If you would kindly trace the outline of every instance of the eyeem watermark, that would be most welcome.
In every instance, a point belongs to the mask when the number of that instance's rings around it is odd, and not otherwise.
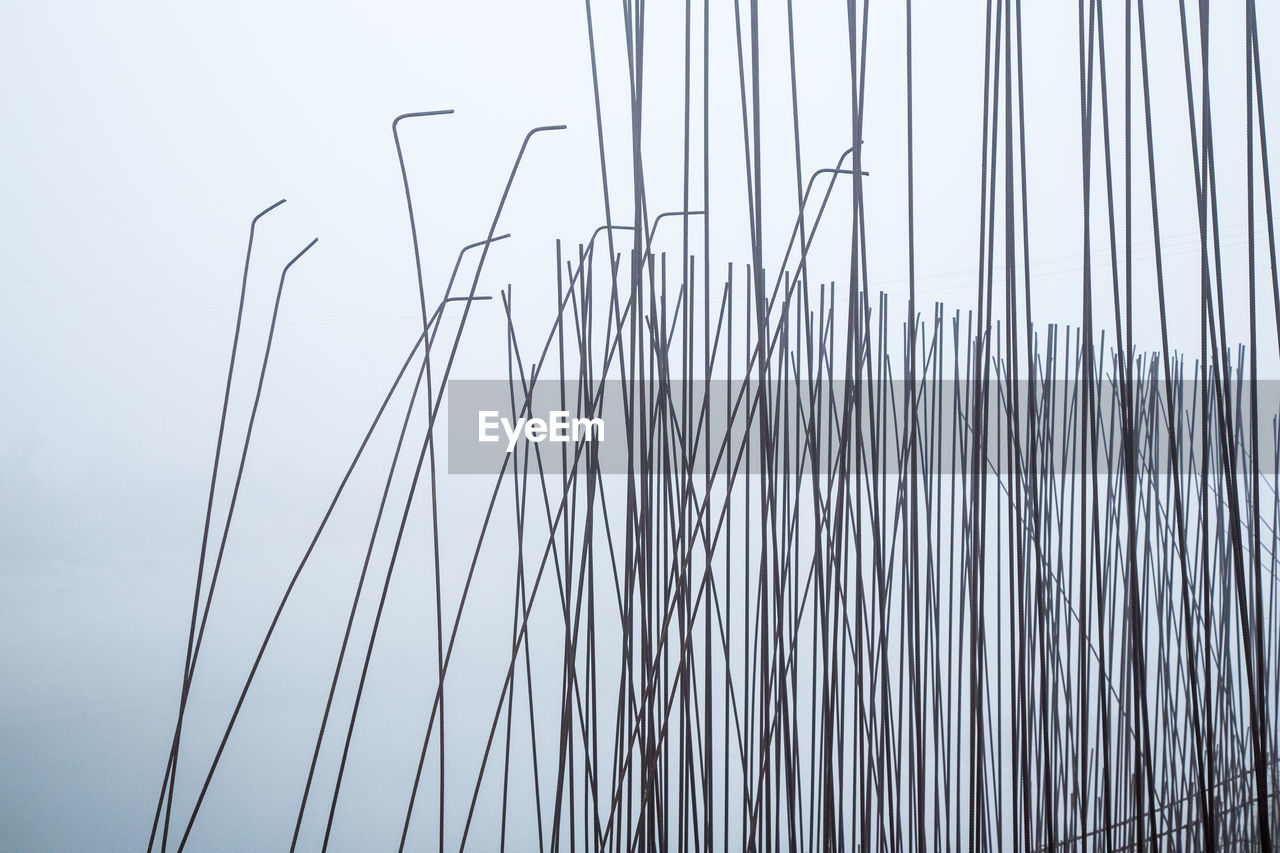
[[[543,380],[529,386],[508,380],[451,380],[447,387],[448,469],[450,474],[539,476],[579,469],[617,476],[661,470],[664,457],[679,471],[714,477],[760,474],[759,449],[763,443],[786,442],[785,456],[794,475],[862,472],[860,476],[897,476],[911,470],[922,476],[1018,475],[1033,468],[1040,474],[1120,476],[1124,471],[1122,415],[1129,405],[1135,422],[1137,475],[1148,478],[1202,472],[1205,441],[1210,449],[1208,463],[1216,474],[1223,464],[1222,441],[1229,438],[1244,471],[1255,465],[1264,477],[1280,477],[1280,383],[1232,384],[1232,409],[1225,419],[1218,411],[1219,398],[1192,381],[1136,380],[1126,388],[1105,379],[1087,386],[1074,380],[1006,381],[984,386],[960,378],[907,385],[901,381],[817,382],[803,377],[797,380],[714,379],[710,381],[609,380],[594,382]],[[1256,391],[1259,429],[1256,462],[1247,420]],[[912,410],[921,429],[910,431],[904,421]],[[1044,436],[1064,436],[1064,446],[1045,441]],[[1170,408],[1176,432],[1170,435]]]
[[[506,453],[510,454],[522,438],[526,441],[536,443],[547,441],[554,443],[564,443],[581,441],[600,442],[605,441],[605,421],[601,418],[571,417],[571,413],[563,410],[550,411],[546,419],[538,417],[518,417],[513,421],[503,416],[496,410],[483,410],[478,412],[477,440],[482,443],[495,443],[500,441],[499,428],[506,440]]]

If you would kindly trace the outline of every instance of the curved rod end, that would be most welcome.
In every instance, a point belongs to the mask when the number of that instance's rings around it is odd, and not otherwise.
[[[393,119],[392,124],[393,133],[396,132],[399,123],[403,120],[411,118],[439,116],[442,115],[450,115],[454,113],[454,109],[443,109],[441,110],[436,110],[412,112],[405,113],[397,116]]]

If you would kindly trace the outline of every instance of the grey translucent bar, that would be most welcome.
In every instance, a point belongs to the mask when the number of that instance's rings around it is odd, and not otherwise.
[[[965,380],[936,381],[914,386],[914,407],[905,381],[855,383],[801,380],[796,381],[584,382],[538,381],[530,392],[505,380],[454,380],[447,383],[448,473],[476,475],[577,473],[756,476],[767,457],[775,474],[897,476],[908,470],[926,476],[1022,473],[1023,477],[1085,474],[1123,476],[1126,444],[1132,447],[1135,475],[1145,477],[1201,473],[1206,457],[1211,478],[1224,472],[1229,461],[1241,475],[1257,467],[1263,476],[1274,476],[1279,466],[1276,417],[1280,416],[1280,381],[1234,382],[1221,389],[1188,381],[1166,386],[1162,380],[1087,384],[1074,380],[1002,383]],[[1256,392],[1257,463],[1252,451]]]

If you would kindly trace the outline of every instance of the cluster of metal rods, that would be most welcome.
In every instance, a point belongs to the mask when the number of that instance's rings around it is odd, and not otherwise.
[[[626,445],[626,470],[604,470],[594,445],[519,446],[507,456],[473,532],[440,519],[450,480],[438,471],[438,417],[483,274],[517,170],[538,127],[525,137],[485,239],[464,248],[438,301],[424,282],[410,184],[404,177],[424,323],[281,598],[193,803],[175,797],[184,720],[248,452],[287,272],[309,247],[285,265],[222,531],[212,524],[241,324],[237,322],[205,522],[178,713],[148,848],[186,847],[280,617],[375,430],[399,432],[355,592],[300,794],[290,849],[321,819],[328,848],[381,619],[395,573],[424,571],[400,557],[406,528],[430,525],[435,669],[413,779],[405,779],[400,848],[638,851],[1272,849],[1277,830],[1278,546],[1280,459],[1276,414],[1259,403],[1257,286],[1269,279],[1280,348],[1280,291],[1254,2],[1246,2],[1248,282],[1224,281],[1211,115],[1208,2],[1192,18],[1179,0],[1200,251],[1200,352],[1180,355],[1169,338],[1143,0],[1126,3],[1123,67],[1108,69],[1100,0],[1079,2],[1083,329],[1032,322],[1021,0],[988,0],[976,311],[920,310],[916,295],[910,3],[906,3],[908,321],[891,326],[887,301],[869,296],[861,140],[869,2],[848,6],[852,145],[836,163],[805,178],[796,154],[796,220],[783,258],[765,270],[757,4],[734,2],[752,259],[735,268],[690,245],[691,219],[713,219],[705,114],[702,189],[691,188],[692,13],[703,11],[703,81],[708,80],[710,3],[686,4],[684,180],[680,255],[656,252],[641,160],[644,3],[623,2],[632,93],[632,217],[607,221],[572,253],[556,244],[556,312],[548,334],[528,347],[504,292],[510,413],[527,414],[535,386],[556,388],[568,410],[597,412],[608,384],[621,395],[625,417],[608,439]],[[469,662],[459,629],[481,583],[507,598],[510,644],[491,685],[457,675]],[[853,211],[849,231],[820,233],[849,247],[848,277],[811,284],[807,258],[832,198]],[[1132,344],[1137,279],[1159,312],[1161,349],[1144,355]],[[446,701],[486,710],[483,744],[446,739]],[[1248,284],[1248,344],[1230,343],[1223,290]],[[1134,273],[1134,198],[1153,227],[1154,277]],[[346,738],[334,777],[316,771],[325,739]],[[336,702],[340,674],[361,668],[353,702]],[[357,607],[378,598],[368,636],[355,631]],[[404,503],[389,500],[393,474],[413,470]],[[1109,116],[1106,87],[1124,85],[1124,117]],[[469,286],[454,286],[466,251],[480,254]],[[386,568],[373,566],[374,544],[394,540]],[[441,577],[464,578],[457,601],[446,601]],[[610,186],[600,128],[601,184],[608,213]],[[596,47],[589,0],[586,7],[597,104]],[[253,219],[239,309],[242,317],[255,227]],[[1109,345],[1094,308],[1114,318]],[[463,536],[470,562],[450,557]],[[402,418],[391,403],[411,387]],[[1093,281],[1098,256],[1111,274]]]

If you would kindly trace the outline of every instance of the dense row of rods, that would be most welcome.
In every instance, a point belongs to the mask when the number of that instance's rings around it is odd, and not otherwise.
[[[591,417],[611,387],[624,409],[608,440],[625,445],[626,470],[605,470],[592,443],[514,448],[470,526],[440,519],[451,489],[436,424],[471,312],[499,308],[478,286],[521,162],[539,127],[524,139],[485,239],[464,248],[438,301],[425,284],[409,180],[405,179],[423,325],[279,602],[209,768],[195,768],[195,802],[175,797],[185,717],[263,387],[285,280],[283,272],[226,517],[212,525],[240,327],[237,321],[188,637],[180,704],[148,848],[185,848],[278,621],[373,433],[399,435],[337,655],[292,828],[291,850],[313,834],[329,847],[381,619],[395,572],[428,572],[434,591],[432,701],[423,711],[416,774],[405,781],[400,848],[637,851],[1272,849],[1277,832],[1278,540],[1279,413],[1259,396],[1258,353],[1273,345],[1256,291],[1269,285],[1280,334],[1280,302],[1258,35],[1253,0],[1245,0],[1248,281],[1225,280],[1214,160],[1208,2],[1181,13],[1187,114],[1199,224],[1200,272],[1200,339],[1169,341],[1144,2],[1134,0],[1104,17],[1099,0],[1079,1],[1082,253],[1080,329],[1032,320],[1036,289],[1030,259],[1021,0],[988,0],[976,310],[921,307],[916,295],[910,3],[906,4],[908,283],[905,321],[891,322],[889,301],[870,295],[862,149],[869,2],[848,4],[850,146],[832,167],[803,172],[795,106],[797,216],[783,257],[766,269],[757,3],[734,2],[751,256],[747,264],[712,263],[709,127],[710,5],[688,2],[684,35],[684,172],[680,251],[657,251],[641,160],[645,3],[623,2],[631,101],[632,173],[609,174],[598,124],[606,223],[572,250],[556,243],[554,319],[532,344],[504,290],[510,415],[528,414],[534,388],[555,388],[566,407]],[[489,680],[457,673],[471,664],[459,633],[465,617],[509,626],[509,647]],[[848,247],[849,269],[832,280],[809,275],[809,250],[817,238]],[[1135,286],[1159,315],[1162,346],[1152,353],[1134,346]],[[691,87],[703,80],[702,187],[693,186]],[[486,740],[462,744],[445,710],[481,708]],[[431,556],[402,557],[405,529],[430,526]],[[1108,68],[1104,23],[1123,15],[1123,58]],[[1227,294],[1247,286],[1248,324],[1227,325]],[[317,772],[323,743],[346,737],[335,776]],[[361,670],[354,701],[334,701],[341,673]],[[1135,272],[1133,245],[1152,238],[1153,268]],[[631,202],[631,216],[614,219],[609,179]],[[358,606],[379,601],[367,634],[354,630]],[[829,203],[847,208],[847,225],[820,227]],[[1124,86],[1124,116],[1110,115],[1107,86]],[[407,497],[390,500],[395,472],[413,472]],[[455,286],[466,252],[480,255],[469,284]],[[597,111],[596,32],[586,3]],[[385,567],[371,559],[381,541],[394,541]],[[703,14],[701,75],[692,19]]]

